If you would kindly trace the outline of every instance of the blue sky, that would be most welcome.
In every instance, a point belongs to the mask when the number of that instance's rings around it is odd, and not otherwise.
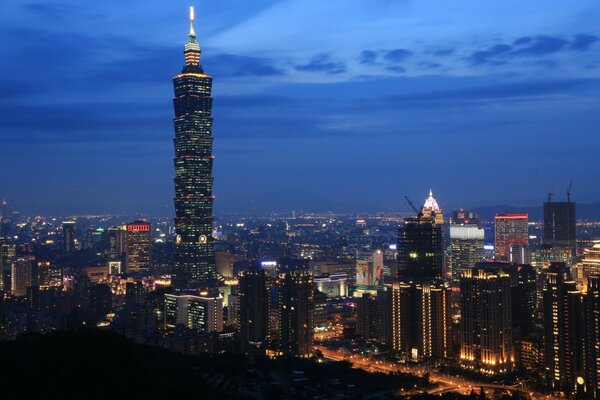
[[[215,195],[218,211],[307,209],[312,210],[405,210],[404,193],[420,201],[431,187],[443,208],[479,206],[485,204],[534,204],[545,197],[545,190],[536,173],[561,196],[571,178],[575,179],[574,198],[581,202],[600,201],[600,191],[597,187],[600,115],[600,4],[596,1],[553,1],[403,0],[213,0],[193,4],[197,11],[196,27],[203,50],[203,66],[214,78]],[[0,195],[22,210],[46,212],[120,212],[170,215],[172,211],[172,76],[182,68],[189,2],[173,1],[84,2],[71,0],[60,2],[10,1],[0,15]]]

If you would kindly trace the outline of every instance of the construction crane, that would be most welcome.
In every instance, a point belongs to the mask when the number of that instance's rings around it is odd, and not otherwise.
[[[571,196],[573,183],[573,179],[571,179],[569,185],[567,189],[566,196],[567,194],[567,202],[570,202],[571,200]]]
[[[410,206],[417,215],[420,213],[420,212],[414,204],[408,197],[406,194],[404,197]]]

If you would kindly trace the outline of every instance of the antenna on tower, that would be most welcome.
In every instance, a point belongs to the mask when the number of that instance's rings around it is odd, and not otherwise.
[[[567,202],[571,203],[571,196],[573,183],[573,179],[571,179],[568,187],[566,192],[567,198]]]

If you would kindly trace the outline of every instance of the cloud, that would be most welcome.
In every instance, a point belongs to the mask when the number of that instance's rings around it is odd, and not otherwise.
[[[513,41],[511,45],[503,44],[496,44],[485,50],[474,51],[467,59],[474,65],[489,63],[493,65],[501,65],[506,63],[513,59],[522,58],[526,58],[543,57],[567,51],[586,51],[600,39],[598,36],[587,34],[579,34],[569,38],[555,36],[543,35],[519,37]],[[551,65],[556,65],[550,62]]]
[[[600,40],[599,36],[584,34],[580,34],[575,36],[571,44],[570,48],[577,51],[587,51],[594,44]]]
[[[360,63],[363,64],[369,64],[374,65],[372,64],[377,64],[377,59],[378,55],[377,52],[369,50],[365,50],[361,52],[360,59]]]
[[[395,63],[404,61],[414,54],[410,51],[405,49],[396,49],[394,50],[388,51],[384,56],[385,59],[390,62],[394,62]]]
[[[228,54],[216,54],[206,58],[203,64],[207,66],[215,77],[247,77],[251,76],[258,77],[270,77],[281,76],[286,74],[285,70],[274,65],[270,59],[258,57],[244,56]]]
[[[333,62],[329,60],[329,56],[325,54],[314,56],[308,64],[295,66],[295,68],[300,71],[311,72],[321,72],[329,74],[339,74],[345,72],[346,68],[345,64],[338,62]]]

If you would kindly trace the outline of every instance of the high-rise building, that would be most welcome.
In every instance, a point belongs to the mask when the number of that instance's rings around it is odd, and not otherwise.
[[[190,30],[184,52],[186,64],[181,72],[173,78],[175,95],[173,100],[175,113],[174,121],[175,135],[174,141],[175,153],[174,163],[175,167],[175,215],[176,236],[172,282],[176,292],[196,293],[201,289],[214,292],[217,286],[215,282],[216,274],[214,247],[212,232],[214,197],[212,193],[213,180],[212,173],[213,158],[212,153],[212,77],[206,74],[200,64],[201,51],[194,28],[194,10],[190,7]]]
[[[356,300],[357,308],[356,329],[356,333],[366,339],[375,339],[378,333],[377,330],[378,305],[376,297],[370,293],[364,293],[361,297]]]
[[[302,357],[308,357],[312,355],[314,316],[314,305],[313,278],[311,273],[307,271],[297,270],[287,272],[280,275],[278,286],[279,322],[279,330],[280,347],[283,354]]]
[[[510,261],[510,250],[512,245],[521,245],[527,248],[529,239],[528,230],[528,214],[497,214],[495,217],[495,252],[498,259],[505,261]]]
[[[140,281],[136,281],[134,282],[127,282],[126,285],[125,303],[127,307],[132,308],[144,304],[145,301],[146,291],[144,284]]]
[[[0,290],[7,292],[9,292],[11,288],[11,273],[12,265],[15,259],[16,255],[16,249],[15,244],[11,243],[0,243]]]
[[[32,286],[35,272],[35,258],[32,256],[18,257],[12,264],[11,273],[11,294],[19,297],[27,295],[27,288]]]
[[[585,345],[585,383],[585,387],[589,398],[597,399],[600,395],[600,276],[596,275],[588,277],[587,288],[587,292],[585,296],[585,337],[584,341]]]
[[[7,219],[10,217],[8,211],[8,203],[5,198],[0,201],[0,220]]]
[[[165,326],[172,329],[178,325],[182,325],[199,333],[204,333],[219,332],[223,330],[223,297],[211,297],[188,295],[181,295],[165,294],[165,311],[164,315],[165,321]]]
[[[545,360],[545,365],[548,385],[552,388],[569,394],[573,391],[577,378],[584,375],[583,366],[583,338],[583,295],[577,290],[576,283],[572,280],[568,267],[563,263],[553,263],[546,273],[546,283],[544,287],[544,300]]]
[[[69,254],[75,250],[75,221],[66,221],[62,223],[63,239],[63,249],[64,253]]]
[[[134,222],[126,224],[125,245],[125,268],[127,273],[143,271],[149,271],[151,267],[152,239],[151,225],[149,222],[142,220],[138,220]]]
[[[258,350],[264,351],[265,344],[269,339],[270,283],[270,279],[268,273],[263,269],[249,269],[240,273],[238,284],[239,328],[242,351],[247,352]]]
[[[415,297],[416,301],[417,319],[417,353],[412,355],[412,359],[425,360],[440,360],[446,358],[451,347],[449,334],[451,321],[450,304],[450,289],[440,281],[418,283],[416,287],[416,293]]]
[[[374,252],[364,251],[357,252],[356,263],[356,288],[355,297],[362,297],[362,294],[367,293],[376,294],[378,288],[383,285],[384,271],[384,264],[383,251],[379,249]]]
[[[581,282],[582,286],[586,284],[589,277],[596,275],[600,275],[600,242],[594,243],[592,247],[584,249],[584,250],[581,262],[582,275],[582,280]]]
[[[224,277],[228,278],[234,276],[233,271],[233,257],[230,251],[218,251],[215,253],[216,265],[216,271],[218,275]]]
[[[114,226],[108,228],[108,253],[109,261],[124,261],[125,246],[126,226]]]
[[[511,276],[500,268],[487,265],[467,269],[460,280],[460,302],[461,312],[459,365],[464,368],[482,374],[491,376],[506,373],[512,369],[514,361],[512,326]]]
[[[391,348],[406,359],[416,361],[428,360],[433,361],[440,360],[446,357],[450,348],[449,332],[450,328],[450,290],[440,280],[415,282],[409,281],[395,281],[391,286],[389,295],[391,296]]]
[[[556,248],[565,248],[571,250],[572,255],[576,255],[576,203],[569,201],[565,202],[545,202],[543,207],[544,217],[543,243],[550,245]]]
[[[450,223],[450,261],[452,281],[454,287],[458,287],[460,277],[465,270],[482,261],[484,256],[484,229],[480,226],[479,213],[462,210],[457,211],[453,211]]]

